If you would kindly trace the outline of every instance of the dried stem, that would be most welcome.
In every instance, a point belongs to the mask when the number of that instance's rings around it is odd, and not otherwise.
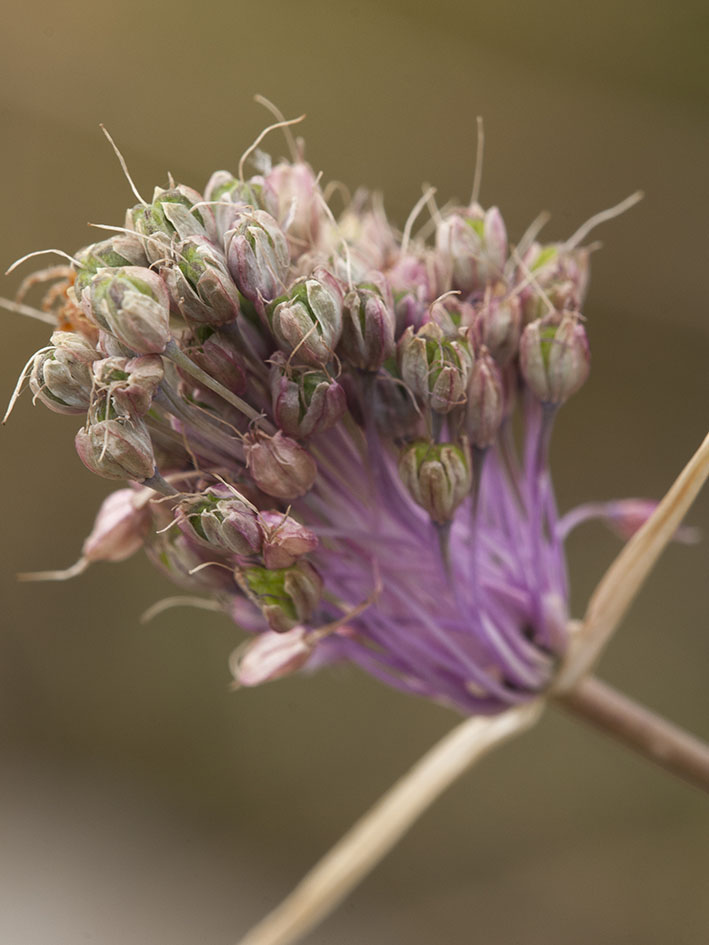
[[[542,712],[543,702],[535,701],[492,718],[470,718],[461,723],[423,756],[342,838],[314,867],[279,906],[240,940],[239,945],[286,945],[297,941],[333,910],[388,852],[434,800],[468,768],[490,749],[527,729],[536,722]]]
[[[558,694],[555,700],[575,716],[581,718],[670,772],[704,790],[709,792],[709,745],[666,720],[594,677],[587,677],[579,682],[573,690]]]

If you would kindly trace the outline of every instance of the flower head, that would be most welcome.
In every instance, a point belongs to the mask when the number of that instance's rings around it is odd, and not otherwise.
[[[411,234],[412,218],[400,239],[377,198],[359,191],[337,221],[326,202],[317,177],[298,151],[291,163],[260,160],[262,173],[248,179],[218,170],[201,193],[175,182],[127,212],[127,230],[75,253],[73,270],[61,288],[70,318],[30,364],[34,396],[59,413],[88,413],[75,445],[85,466],[104,477],[142,483],[163,493],[159,501],[132,503],[126,488],[117,493],[130,530],[118,556],[144,543],[151,557],[181,585],[212,594],[215,601],[257,637],[239,651],[234,670],[248,686],[317,663],[348,660],[393,686],[474,713],[490,714],[532,699],[548,687],[569,644],[566,565],[548,463],[549,440],[558,409],[586,382],[590,361],[582,304],[588,281],[588,251],[568,242],[511,251],[501,211],[476,204],[438,216],[432,246]]]

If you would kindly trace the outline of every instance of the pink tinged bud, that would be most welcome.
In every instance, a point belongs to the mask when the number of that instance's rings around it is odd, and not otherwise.
[[[590,266],[590,252],[583,248],[568,250],[561,244],[550,244],[543,246],[535,242],[523,257],[524,268],[520,275],[520,279],[527,279],[529,272],[533,277],[533,282],[524,288],[520,295],[524,320],[528,322],[543,317],[548,310],[549,300],[557,310],[578,310],[583,303],[588,285]]]
[[[137,491],[127,488],[112,493],[103,501],[96,518],[91,532],[83,544],[82,553],[83,559],[89,562],[105,561],[116,562],[126,559],[141,548],[150,525],[151,514],[146,501],[153,494],[147,490]]]
[[[475,323],[476,335],[500,366],[504,366],[512,360],[518,351],[522,320],[521,305],[518,297],[506,295],[506,288],[502,283],[498,283],[492,292],[486,295],[477,313]]]
[[[272,401],[274,417],[281,430],[287,434],[299,438],[322,432],[334,426],[347,410],[346,395],[340,384],[321,371],[311,369],[287,368],[285,356],[277,351],[272,360],[271,383]]]
[[[255,302],[260,300],[271,301],[283,291],[290,263],[290,256],[286,239],[276,220],[268,213],[262,210],[244,210],[239,213],[233,227],[225,234],[224,243],[228,269],[238,288],[245,297]]]
[[[500,277],[507,257],[507,240],[504,222],[498,209],[494,207],[485,212],[478,206],[466,211],[450,213],[438,226],[436,233],[436,249],[448,262],[452,278],[453,287],[467,293],[481,288]]]
[[[590,353],[586,334],[578,314],[570,312],[547,316],[528,325],[523,332],[520,343],[520,367],[525,382],[542,403],[560,405],[583,385],[590,371]]]
[[[129,349],[139,354],[158,354],[163,352],[171,338],[169,319],[170,304],[168,291],[162,279],[151,270],[137,267],[124,267],[116,269],[104,269],[99,271],[82,295],[82,303],[88,316],[102,329],[108,332]]]
[[[315,550],[318,544],[318,539],[312,531],[289,516],[277,511],[266,511],[259,514],[263,530],[264,538],[262,551],[265,567],[270,570],[286,568],[294,564],[297,558]]]
[[[320,600],[322,592],[322,581],[316,570],[307,561],[300,561],[290,567],[273,571],[259,567],[250,567],[238,568],[235,574],[237,581],[249,599],[260,608],[271,629],[279,633],[288,631],[298,624],[307,623]]]
[[[439,444],[421,440],[411,444],[404,449],[399,461],[399,474],[410,495],[417,504],[427,511],[434,522],[444,524],[452,519],[457,508],[471,491],[473,479],[468,445],[464,442],[460,445],[448,443]]]
[[[275,300],[269,310],[271,325],[275,338],[286,351],[295,353],[295,360],[317,366],[327,364],[331,359],[342,332],[342,292],[336,279],[324,269],[317,269],[313,278],[301,279],[292,286],[287,295]]]
[[[215,548],[205,548],[203,544],[193,540],[179,529],[173,528],[166,532],[150,535],[146,549],[152,560],[175,582],[188,589],[206,589],[220,593],[234,594],[237,590],[234,582],[231,565]]]
[[[39,400],[55,412],[66,414],[85,414],[90,402],[92,386],[91,363],[96,357],[96,352],[93,346],[80,335],[72,332],[55,331],[51,338],[53,347],[36,355],[33,361],[29,382],[34,398]]]
[[[269,209],[284,228],[295,251],[299,253],[317,242],[322,224],[325,218],[322,195],[312,168],[304,162],[298,162],[294,164],[282,163],[278,164],[265,176],[264,187],[264,199]]]
[[[182,346],[185,354],[200,368],[231,392],[237,395],[243,395],[247,388],[247,379],[241,353],[230,337],[206,327],[197,330],[193,336]]]
[[[89,470],[105,478],[116,480],[126,480],[143,481],[152,477],[155,472],[155,460],[150,435],[143,421],[137,418],[118,417],[94,422],[89,421],[76,435],[75,444],[80,459]]]
[[[338,351],[345,360],[360,370],[376,372],[394,352],[395,315],[377,288],[363,285],[348,291],[343,303],[343,326],[342,335]]]
[[[214,486],[199,496],[190,497],[182,501],[178,507],[178,518],[192,537],[209,546],[215,546],[222,551],[244,556],[256,555],[261,549],[263,538],[263,531],[255,508],[242,496],[225,487]]]
[[[116,412],[124,416],[144,416],[150,409],[164,376],[164,369],[161,357],[157,355],[146,355],[135,358],[127,358],[111,357],[94,362],[93,371],[96,389],[105,392]]]
[[[230,659],[230,669],[237,685],[251,687],[289,675],[303,667],[313,653],[313,646],[308,640],[308,629],[301,625],[297,625],[282,633],[267,631],[261,633],[254,639],[235,650]]]
[[[217,232],[217,237],[220,242],[224,239],[226,232],[233,227],[240,211],[247,208],[251,209],[260,208],[263,188],[263,177],[254,177],[247,181],[242,181],[234,177],[230,172],[222,170],[213,173],[206,186],[204,194],[206,202],[210,204],[214,214]]]
[[[193,237],[182,242],[174,251],[175,260],[160,270],[172,299],[182,315],[191,324],[219,327],[235,320],[240,310],[238,290],[226,268],[223,257],[206,238]]]
[[[505,401],[502,379],[499,369],[490,355],[484,347],[479,353],[473,366],[469,383],[465,419],[465,428],[472,445],[483,450],[493,444],[504,417]]]
[[[279,431],[272,437],[259,431],[255,431],[244,445],[248,470],[259,489],[271,496],[286,499],[293,499],[304,495],[314,484],[317,474],[317,466],[310,454],[294,440]]]
[[[452,340],[445,337],[443,330],[434,322],[427,322],[416,333],[410,326],[399,341],[398,352],[401,377],[420,403],[438,413],[447,413],[457,406],[463,405],[466,400],[466,390],[474,359],[464,331]]]

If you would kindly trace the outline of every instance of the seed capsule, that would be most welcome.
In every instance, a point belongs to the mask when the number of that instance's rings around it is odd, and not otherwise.
[[[331,359],[342,332],[342,292],[336,279],[321,267],[313,272],[313,277],[298,280],[285,295],[275,300],[269,308],[270,321],[274,336],[286,351],[295,353],[295,360],[317,366],[327,364]]]
[[[347,409],[346,397],[342,386],[325,373],[316,369],[289,368],[282,353],[278,352],[272,357],[271,388],[274,418],[283,432],[298,438],[322,432],[335,425]]]
[[[131,351],[140,354],[162,354],[171,338],[169,319],[169,295],[163,280],[151,270],[139,267],[103,268],[93,278],[82,294],[82,304],[87,314],[99,327],[112,335],[123,345]]]
[[[287,241],[277,221],[264,210],[240,210],[231,229],[226,232],[224,239],[225,254],[229,271],[237,287],[246,298],[254,302],[271,301],[284,290],[290,259]]]
[[[387,303],[382,293],[376,285],[362,285],[350,290],[344,298],[343,307],[343,331],[338,351],[345,360],[360,370],[376,372],[394,352],[395,318],[392,305]]]
[[[410,326],[399,341],[398,354],[401,375],[404,382],[423,405],[438,413],[447,413],[455,407],[463,405],[466,399],[466,389],[473,362],[472,352],[464,330],[454,341],[446,338],[440,326],[433,322],[428,322],[416,332]]]

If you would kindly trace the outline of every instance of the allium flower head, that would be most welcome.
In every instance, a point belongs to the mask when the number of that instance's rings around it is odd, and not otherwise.
[[[580,310],[587,287],[589,253],[574,242],[511,248],[501,211],[477,204],[438,215],[432,245],[412,234],[413,217],[401,236],[385,216],[381,200],[360,190],[337,220],[326,203],[320,180],[299,152],[275,165],[259,152],[259,175],[216,171],[203,193],[173,182],[130,210],[115,236],[78,251],[65,282],[53,290],[63,314],[49,345],[32,359],[30,385],[35,397],[57,412],[88,416],[75,444],[86,467],[107,478],[128,481],[100,515],[84,560],[119,559],[143,542],[151,558],[179,584],[209,598],[252,635],[231,662],[237,683],[252,685],[304,668],[348,660],[392,686],[473,713],[491,714],[532,699],[548,687],[568,646],[568,578],[548,462],[550,437],[557,412],[586,381],[590,362],[585,320]]]

